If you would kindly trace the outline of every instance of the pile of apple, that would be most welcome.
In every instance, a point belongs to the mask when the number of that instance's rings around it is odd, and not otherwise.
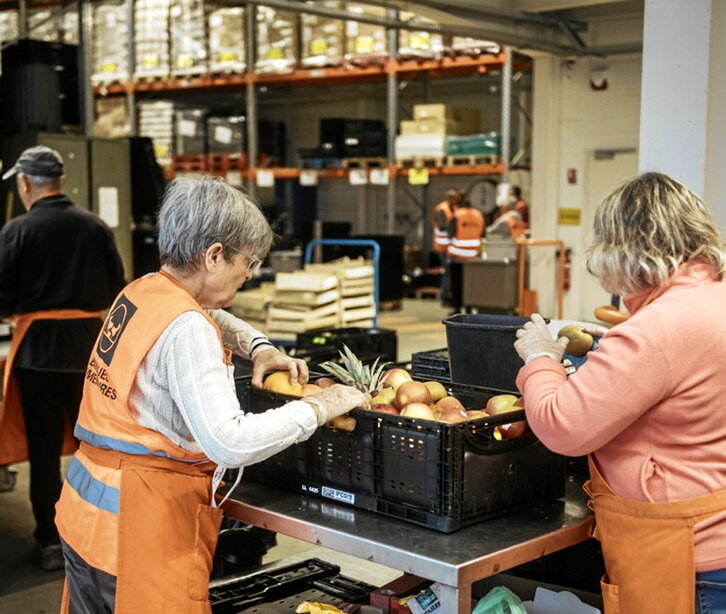
[[[524,407],[523,399],[514,395],[504,394],[491,397],[484,408],[467,410],[457,398],[449,395],[445,387],[440,382],[434,381],[419,382],[414,380],[406,370],[399,368],[393,368],[386,373],[383,388],[372,398],[372,410],[379,412],[420,419],[433,420],[448,423],[457,423],[518,410]],[[521,436],[525,431],[527,422],[520,421],[495,427],[494,437],[505,439]]]

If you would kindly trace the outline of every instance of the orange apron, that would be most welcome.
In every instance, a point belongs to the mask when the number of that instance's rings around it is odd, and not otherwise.
[[[590,455],[589,460],[590,480],[583,486],[591,498],[588,504],[595,514],[596,523],[593,536],[601,542],[607,572],[601,583],[605,614],[694,614],[695,608],[694,525],[726,509],[726,490],[695,498],[672,502],[654,503],[625,499],[615,494],[600,473]]]
[[[113,450],[99,449],[82,442],[79,450],[96,465],[121,470],[121,489],[118,532],[117,579],[114,613],[119,614],[136,614],[143,612],[186,614],[209,614],[208,587],[213,557],[223,513],[222,509],[210,506],[212,474],[216,466],[212,461],[189,463],[152,455],[132,455]],[[70,599],[65,585],[60,614],[69,613]]]
[[[28,460],[27,441],[21,399],[13,368],[15,357],[25,335],[35,320],[59,320],[101,318],[101,313],[74,309],[37,311],[13,316],[10,319],[15,326],[4,368],[3,383],[3,399],[0,408],[0,465],[5,465]],[[72,425],[67,422],[62,454],[72,454],[76,448],[76,442],[72,434]]]

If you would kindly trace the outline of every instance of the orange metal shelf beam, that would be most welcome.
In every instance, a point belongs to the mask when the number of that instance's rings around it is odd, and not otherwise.
[[[440,77],[479,73],[484,73],[502,68],[505,58],[504,54],[486,54],[475,58],[464,56],[423,61],[411,60],[389,60],[383,65],[366,67],[342,68],[301,69],[289,74],[275,75],[262,75],[251,72],[240,74],[208,74],[191,77],[173,77],[168,79],[148,80],[132,80],[122,83],[115,83],[94,88],[95,95],[119,95],[134,92],[166,92],[197,91],[238,88],[251,82],[261,86],[275,87],[290,86],[297,87],[323,85],[364,83],[382,81],[390,73],[402,76],[413,77],[418,73],[428,72],[431,76]],[[513,68],[516,70],[531,67],[531,62],[516,62]]]

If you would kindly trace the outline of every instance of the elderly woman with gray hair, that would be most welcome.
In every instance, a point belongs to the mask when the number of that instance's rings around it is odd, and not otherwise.
[[[590,480],[586,486],[597,521],[594,536],[601,541],[607,575],[601,581],[606,614],[726,613],[726,388],[725,255],[724,241],[713,216],[698,196],[668,175],[650,172],[624,184],[603,200],[595,214],[594,241],[588,253],[588,268],[608,292],[622,295],[631,317],[607,331],[585,363],[568,379],[560,362],[567,339],[554,340],[538,313],[518,332],[515,347],[525,362],[516,382],[524,397],[528,423],[543,443],[554,451],[571,456],[589,455]]]
[[[75,435],[82,442],[69,467],[56,516],[66,562],[66,581],[62,612],[210,612],[207,587],[222,512],[214,496],[225,468],[240,468],[262,460],[310,436],[319,425],[355,407],[369,407],[370,397],[352,388],[337,384],[316,394],[260,414],[245,414],[241,409],[234,388],[230,351],[253,360],[253,385],[261,385],[263,375],[270,370],[289,370],[291,382],[308,380],[306,364],[279,353],[261,333],[223,310],[266,256],[274,236],[259,208],[236,189],[217,179],[173,180],[165,194],[158,219],[161,270],[130,283],[116,298],[90,358]]]

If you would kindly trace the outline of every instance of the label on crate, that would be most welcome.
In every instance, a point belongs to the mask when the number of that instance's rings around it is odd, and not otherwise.
[[[272,47],[268,50],[266,55],[267,59],[272,60],[285,59],[284,49],[279,47]]]
[[[314,169],[301,169],[299,179],[300,185],[305,186],[313,186],[318,185],[318,171]]]
[[[114,73],[116,72],[118,67],[116,63],[109,62],[101,65],[101,72],[104,73]]]
[[[338,501],[350,504],[355,504],[355,494],[329,487],[324,486],[319,489],[302,485],[302,489],[307,491],[316,493],[328,498]]]
[[[238,59],[238,53],[230,51],[226,51],[224,52],[220,52],[219,57],[219,62],[236,62]]]
[[[365,54],[372,53],[374,49],[374,38],[371,36],[358,36],[355,40],[355,52],[359,54]]]
[[[429,183],[429,172],[427,168],[409,168],[408,178],[409,184],[414,185],[425,185]]]
[[[371,168],[369,176],[370,178],[370,183],[374,185],[388,185],[389,181],[389,168]]]

